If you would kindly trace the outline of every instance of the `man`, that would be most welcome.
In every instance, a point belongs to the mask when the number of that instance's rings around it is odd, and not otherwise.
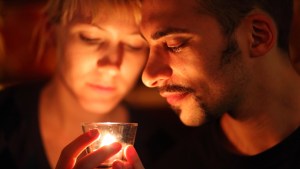
[[[292,0],[162,0],[144,0],[141,32],[150,45],[149,58],[143,74],[143,82],[149,87],[157,87],[162,95],[176,111],[181,119],[186,125],[199,126],[199,130],[184,143],[163,159],[160,168],[200,169],[242,169],[246,168],[283,169],[295,169],[300,167],[300,77],[296,70],[300,70],[299,55],[293,54],[290,60],[288,53],[288,39],[292,15]],[[113,169],[126,168],[143,169],[142,163],[133,147],[129,145],[125,152],[127,162],[114,162]],[[108,150],[116,152],[116,146],[112,146]],[[78,146],[70,146],[69,151]],[[89,144],[90,140],[86,141],[84,143]]]
[[[288,49],[288,39],[292,15],[292,0],[168,0],[144,0],[141,31],[150,46],[149,58],[143,74],[143,82],[149,87],[157,87],[160,93],[176,111],[183,123],[194,126],[201,126],[198,132],[192,136],[169,156],[170,159],[165,158],[160,168],[182,168],[189,169],[194,168],[215,169],[228,168],[233,169],[250,168],[291,169],[300,168],[300,79],[294,66],[297,67],[294,62],[289,60]],[[128,163],[115,163],[116,168],[132,165],[136,169],[143,168],[134,150],[131,146],[127,152]]]
[[[290,42],[291,42],[290,46],[291,50],[290,55],[292,56],[290,56],[295,66],[295,69],[300,73],[300,36],[300,0],[294,0],[294,9],[293,20],[291,30],[291,37]]]

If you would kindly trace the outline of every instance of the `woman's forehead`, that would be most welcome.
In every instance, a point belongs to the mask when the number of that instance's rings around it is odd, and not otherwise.
[[[71,22],[78,19],[83,20],[89,20],[92,22],[95,20],[110,18],[114,17],[115,18],[127,19],[132,20],[133,17],[136,22],[139,22],[141,17],[139,4],[133,2],[137,2],[137,1],[115,0],[71,0],[66,2],[64,5],[64,9],[61,11],[64,11],[61,18],[63,23],[66,23]],[[67,3],[69,2],[74,2],[72,3]]]

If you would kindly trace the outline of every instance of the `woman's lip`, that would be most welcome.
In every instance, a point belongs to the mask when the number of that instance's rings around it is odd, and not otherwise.
[[[167,101],[170,105],[175,105],[182,101],[188,94],[189,93],[184,93],[174,92],[176,93],[172,92],[174,93],[164,92],[166,93],[160,93],[162,97],[165,97]]]
[[[102,92],[111,92],[115,90],[115,87],[109,86],[97,85],[99,84],[93,84],[89,83],[88,86],[94,90]]]

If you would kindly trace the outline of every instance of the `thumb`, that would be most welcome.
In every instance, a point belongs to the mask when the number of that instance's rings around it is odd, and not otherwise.
[[[124,151],[126,152],[124,152],[126,160],[132,165],[134,169],[144,169],[144,167],[135,149],[132,145],[130,145],[126,147]]]

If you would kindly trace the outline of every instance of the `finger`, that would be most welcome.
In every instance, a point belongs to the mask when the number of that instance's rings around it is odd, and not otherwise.
[[[113,162],[112,169],[135,169],[134,166],[127,161],[116,160]],[[137,167],[136,169],[138,169]]]
[[[133,167],[133,169],[144,169],[144,167],[135,149],[132,145],[130,145],[126,147],[125,150],[125,157],[129,164],[130,163]],[[126,166],[126,163],[124,163],[124,166]]]
[[[111,143],[113,144],[103,146],[97,150],[89,154],[82,158],[78,161],[77,162],[74,168],[78,169],[89,168],[95,168],[99,166],[99,164],[103,162],[112,156],[120,151],[122,147],[121,143],[114,142],[116,143]]]
[[[133,169],[133,167],[129,162],[125,161],[115,160],[112,165],[112,169]]]
[[[97,129],[94,129],[82,134],[64,148],[61,153],[57,164],[56,169],[71,169],[75,165],[77,157],[78,157],[85,148],[93,142],[99,137],[99,133]]]

